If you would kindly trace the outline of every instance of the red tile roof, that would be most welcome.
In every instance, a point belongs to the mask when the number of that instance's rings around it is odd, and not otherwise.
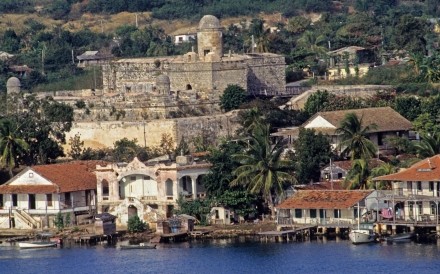
[[[11,185],[9,184],[15,180],[13,178],[5,184],[0,186],[0,193],[52,193],[56,192],[60,193],[67,192],[86,190],[96,189],[96,177],[94,173],[97,164],[105,166],[108,163],[101,161],[74,161],[74,162],[46,165],[35,166],[30,168],[32,170],[54,184],[53,186],[47,185]]]
[[[341,209],[348,208],[352,207],[364,199],[374,191],[372,190],[365,191],[357,190],[300,190],[291,197],[276,207],[282,209]]]
[[[296,189],[305,190],[332,190],[332,183],[333,185],[333,190],[341,190],[345,189],[342,186],[342,181],[340,180],[333,180],[333,182],[327,181],[323,182],[319,182],[306,185],[299,185],[295,187]]]
[[[402,171],[393,174],[381,176],[372,179],[378,181],[440,181],[440,155],[436,155],[421,161]]]

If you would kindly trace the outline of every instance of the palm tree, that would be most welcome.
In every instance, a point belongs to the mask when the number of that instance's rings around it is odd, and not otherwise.
[[[427,133],[422,133],[421,136],[421,141],[419,142],[415,142],[414,145],[419,156],[425,158],[433,156],[440,153],[440,133],[436,131],[437,132],[431,133],[433,134]]]
[[[347,190],[348,189],[365,189],[369,188],[369,183],[371,178],[370,175],[370,170],[368,166],[368,161],[364,159],[357,159],[353,161],[351,170],[349,171],[345,180]]]
[[[363,127],[363,116],[359,120],[355,113],[348,113],[337,129],[336,134],[340,135],[341,141],[339,145],[339,149],[342,150],[341,155],[350,155],[351,160],[360,159],[368,159],[372,157],[376,154],[377,149],[373,142],[368,139],[368,132],[377,127],[374,123]]]
[[[270,207],[273,218],[275,214],[274,207],[274,202],[273,195],[282,195],[285,183],[296,183],[295,178],[288,172],[291,167],[291,162],[282,158],[282,154],[286,143],[281,139],[272,144],[269,137],[270,132],[268,124],[260,124],[254,128],[247,141],[248,147],[244,153],[232,155],[241,165],[233,171],[233,175],[237,177],[229,184],[232,186],[241,185],[246,187],[251,193],[262,194],[266,202]]]
[[[29,149],[29,145],[21,138],[17,137],[16,133],[18,129],[13,130],[13,124],[8,120],[4,120],[0,122],[0,147],[1,153],[0,162],[3,166],[8,168],[10,177],[12,178],[13,174],[12,170],[18,165],[17,161],[18,157],[22,155],[22,154]]]
[[[306,49],[310,49],[311,52],[315,54],[316,57],[322,56],[322,55],[326,54],[328,50],[325,45],[326,42],[327,44],[327,40],[325,36],[321,35],[316,32],[309,31],[305,31],[302,35],[297,41],[298,45]]]
[[[379,166],[372,169],[371,172],[371,177],[377,177],[392,174],[396,172],[397,172],[397,167],[389,163],[383,163],[383,164]],[[389,184],[386,182],[377,182],[375,183],[380,183],[376,185],[376,189],[389,189]]]

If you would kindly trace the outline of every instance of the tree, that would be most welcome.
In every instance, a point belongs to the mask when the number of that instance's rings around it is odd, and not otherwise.
[[[368,159],[372,157],[376,154],[377,149],[373,143],[368,138],[368,132],[378,127],[374,124],[364,126],[362,122],[363,120],[363,116],[359,119],[355,113],[348,113],[342,121],[339,128],[337,128],[336,133],[341,137],[341,141],[338,147],[341,151],[341,155],[350,155],[351,160],[362,159]]]
[[[54,220],[54,224],[56,228],[60,231],[64,228],[64,220],[63,216],[61,212],[58,212]]]
[[[271,143],[270,138],[269,124],[263,124],[256,127],[248,138],[248,148],[242,153],[233,155],[232,158],[240,162],[240,166],[233,171],[233,175],[237,177],[231,182],[231,186],[241,185],[246,187],[250,193],[257,194],[262,194],[266,202],[270,207],[272,216],[275,216],[274,200],[273,195],[282,195],[285,185],[296,182],[295,178],[290,173],[292,169],[291,161],[285,160],[282,156],[286,143],[284,140],[278,139],[275,143]]]
[[[172,153],[175,151],[175,147],[174,142],[172,136],[168,133],[164,133],[161,137],[160,148],[162,152],[162,153],[167,155],[171,158]]]
[[[404,117],[411,121],[412,121],[418,117],[421,113],[421,103],[420,99],[414,96],[400,96],[395,98],[394,106],[393,108],[400,114]]]
[[[307,129],[301,128],[300,130],[298,139],[294,143],[294,148],[295,152],[294,157],[297,169],[296,177],[299,182],[307,184],[312,181],[319,181],[320,177],[320,170],[324,164],[328,163],[331,156],[331,147],[327,137],[326,137],[320,133],[317,134],[313,129]]]
[[[127,226],[127,228],[128,232],[133,233],[138,232],[142,232],[148,229],[148,225],[143,221],[136,215],[134,215],[128,219]]]
[[[424,132],[421,134],[421,138],[420,142],[414,142],[414,146],[419,156],[424,158],[431,157],[435,155],[440,154],[440,132],[436,131],[432,133],[428,133]]]
[[[80,159],[82,154],[84,150],[84,141],[81,141],[79,132],[73,137],[72,136],[69,140],[70,150],[68,154],[72,159],[76,160]]]
[[[207,192],[207,196],[213,198],[218,197],[231,188],[230,183],[235,177],[232,173],[240,164],[234,159],[230,156],[237,154],[241,152],[243,147],[236,142],[232,142],[229,140],[222,140],[218,147],[211,147],[208,154],[207,159],[211,164],[209,171],[203,178],[203,184]],[[241,190],[245,188],[234,187]]]
[[[221,96],[220,97],[220,108],[227,112],[238,108],[246,101],[247,95],[245,90],[241,87],[237,85],[228,85]]]
[[[0,123],[0,147],[1,155],[0,162],[4,167],[8,168],[10,177],[12,178],[13,174],[12,170],[18,165],[18,158],[28,150],[29,146],[26,141],[21,138],[17,136],[17,131],[21,128],[16,128],[13,123],[9,120],[2,120]]]
[[[137,144],[137,139],[130,140],[126,138],[124,138],[119,140],[114,143],[113,156],[113,160],[117,162],[129,162],[133,160],[137,155],[138,153],[139,147]]]
[[[310,95],[305,103],[304,108],[305,112],[306,112],[311,116],[320,111],[323,110],[330,98],[335,96],[331,94],[326,90],[323,91],[319,90],[318,91]]]
[[[347,189],[367,189],[368,187],[368,183],[370,179],[370,171],[368,165],[368,160],[362,159],[355,159],[352,164],[352,166],[346,177],[345,182],[348,183]]]
[[[176,211],[176,214],[186,214],[192,216],[193,216],[200,221],[200,223],[204,225],[208,224],[208,222],[207,218],[212,206],[212,201],[209,199],[197,199],[192,201],[188,201],[184,199],[181,195],[177,200],[178,208]]]
[[[396,172],[397,172],[398,168],[393,165],[389,163],[383,163],[383,164],[379,166],[372,169],[371,172],[371,177],[375,178],[376,177],[392,174]],[[385,182],[376,182],[376,184],[375,188],[378,189],[389,189],[390,186],[389,183]]]

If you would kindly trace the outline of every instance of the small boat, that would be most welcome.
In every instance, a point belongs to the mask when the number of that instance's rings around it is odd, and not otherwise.
[[[19,242],[18,243],[19,248],[25,249],[34,248],[56,247],[58,243],[55,241],[50,241],[50,237],[53,235],[49,233],[41,233],[36,236],[36,240],[33,241]]]
[[[155,244],[145,243],[138,243],[140,244],[130,245],[119,245],[120,249],[155,249],[156,247],[156,245]]]
[[[353,244],[370,243],[375,241],[375,235],[371,230],[365,229],[352,229],[349,234],[349,238]]]
[[[407,242],[414,238],[415,237],[415,233],[409,232],[411,233],[403,233],[394,235],[386,238],[385,240],[388,242]]]
[[[353,244],[358,244],[375,242],[376,236],[373,231],[373,225],[369,223],[363,223],[361,227],[360,220],[361,218],[360,213],[360,209],[359,204],[357,205],[358,209],[357,227],[356,229],[352,229],[349,233],[349,238]]]

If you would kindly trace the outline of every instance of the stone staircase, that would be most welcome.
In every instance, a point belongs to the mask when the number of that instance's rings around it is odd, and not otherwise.
[[[18,221],[23,224],[26,228],[33,229],[39,228],[39,222],[38,222],[31,216],[26,212],[24,210],[16,209],[13,211],[14,218],[16,222]]]

